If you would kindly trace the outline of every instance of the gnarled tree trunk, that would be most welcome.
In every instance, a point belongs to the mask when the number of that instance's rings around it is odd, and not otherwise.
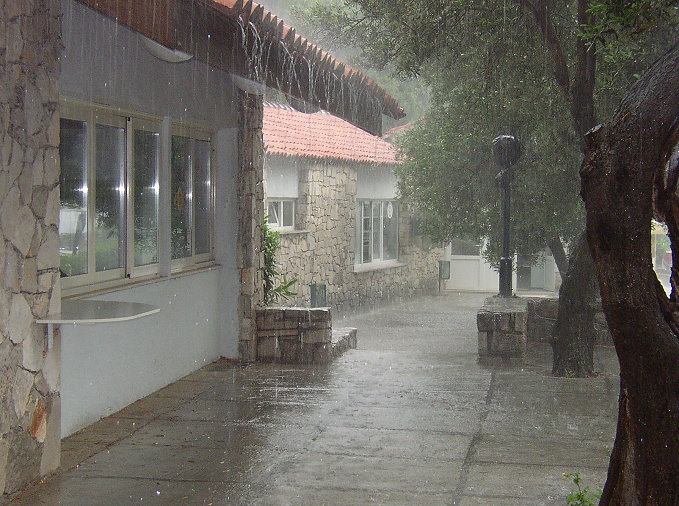
[[[587,244],[586,235],[583,231],[570,257],[569,267],[561,285],[557,319],[552,337],[553,361],[552,373],[557,376],[587,377],[594,373],[594,363],[593,356],[595,331],[594,326],[594,317],[597,310],[598,290],[593,262]]]
[[[618,109],[610,123],[589,133],[586,154],[581,171],[583,195],[587,212],[587,233],[598,276],[603,306],[620,363],[620,395],[617,433],[601,505],[678,505],[679,501],[679,308],[675,293],[668,299],[652,268],[650,241],[651,220],[654,216],[668,225],[674,252],[679,238],[679,197],[677,193],[678,168],[676,159],[669,162],[679,140],[679,45],[668,52],[636,83]],[[679,260],[675,255],[673,273]]]
[[[593,308],[597,301],[596,280],[587,248],[582,246],[575,250],[566,276],[562,276],[563,281],[559,295],[559,310],[552,343],[553,353],[553,373],[557,375],[572,375],[582,377],[590,375],[593,369],[594,313]],[[531,13],[540,29],[543,40],[551,55],[555,80],[569,104],[574,128],[584,148],[584,134],[596,124],[594,101],[594,92],[596,77],[596,53],[594,45],[580,37],[576,41],[575,61],[570,65],[552,16],[552,2],[548,0],[529,1],[525,0],[515,0]],[[590,0],[577,0],[577,26],[588,25],[591,21]]]

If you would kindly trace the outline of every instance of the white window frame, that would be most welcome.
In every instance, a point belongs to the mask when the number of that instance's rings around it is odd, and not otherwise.
[[[356,203],[356,228],[355,265],[377,264],[398,261],[399,211],[398,201],[391,199],[357,199]],[[396,256],[392,259],[384,259],[385,254],[384,247],[385,242],[384,231],[384,220],[386,209],[390,202],[396,212]],[[366,259],[363,255],[364,237],[364,221],[367,217],[370,222],[370,229],[369,242],[370,258]],[[379,230],[379,237],[380,243],[376,254],[374,241],[376,230]],[[366,216],[365,209],[365,204],[370,204],[370,216]],[[376,217],[376,211],[379,213]]]
[[[196,239],[195,233],[196,229],[194,220],[195,218],[195,212],[192,208],[190,215],[190,233],[191,255],[181,258],[175,259],[171,259],[171,266],[172,272],[176,272],[192,268],[199,264],[212,261],[214,258],[214,245],[215,241],[214,226],[215,220],[214,215],[215,211],[214,158],[214,151],[213,136],[211,131],[196,125],[176,121],[172,123],[170,132],[169,145],[170,160],[168,160],[169,167],[167,173],[171,180],[172,136],[179,136],[201,141],[209,142],[210,148],[209,166],[210,176],[209,182],[211,207],[209,217],[210,221],[208,227],[209,233],[210,249],[208,253],[197,254],[195,251]],[[191,169],[190,185],[190,204],[193,208],[194,202],[192,194],[194,184],[192,167]],[[171,200],[167,205],[171,207]],[[173,199],[172,194],[169,199]]]
[[[161,201],[159,193],[163,143],[161,132],[161,118],[151,119],[141,116],[127,116],[127,148],[128,152],[127,159],[127,184],[126,203],[127,207],[126,238],[126,277],[134,278],[158,274],[161,255],[161,230],[160,217]],[[156,232],[157,252],[157,262],[141,266],[134,265],[134,196],[132,190],[132,186],[134,179],[133,152],[134,130],[157,132],[159,137],[158,154],[158,163],[155,188],[157,195],[157,213],[156,218],[157,228]]]
[[[268,217],[268,223],[271,228],[277,231],[290,231],[295,230],[296,211],[296,199],[288,198],[283,198],[271,197],[267,199],[266,206],[266,210]],[[284,210],[283,208],[287,202],[292,206],[292,223],[289,225],[284,225],[277,221],[272,221],[272,216],[268,213],[270,204],[275,204],[273,203],[280,205],[279,217],[280,215],[281,219],[284,215]]]
[[[85,122],[87,126],[86,183],[87,198],[86,202],[87,220],[87,273],[61,277],[60,282],[66,296],[101,290],[113,289],[135,280],[152,279],[178,271],[198,268],[214,260],[215,235],[214,230],[215,214],[214,155],[213,132],[206,127],[171,121],[169,137],[163,127],[163,118],[135,111],[129,111],[73,100],[63,100],[60,104],[60,118]],[[165,210],[169,210],[171,194],[163,195],[161,177],[170,177],[170,168],[162,165],[170,165],[170,159],[162,154],[171,152],[171,135],[180,135],[209,142],[210,186],[209,236],[210,246],[208,253],[198,254],[176,261],[170,261],[170,253],[162,250],[170,244],[170,223],[164,223],[162,216]],[[96,272],[96,237],[95,233],[96,213],[96,124],[125,128],[124,204],[121,218],[124,224],[121,240],[123,244],[123,267]],[[157,216],[157,262],[141,266],[134,266],[134,207],[132,186],[134,181],[133,151],[134,129],[157,132],[159,136],[157,178],[155,188],[158,193]],[[195,248],[195,226],[192,235],[192,249]],[[169,267],[162,270],[161,264]]]

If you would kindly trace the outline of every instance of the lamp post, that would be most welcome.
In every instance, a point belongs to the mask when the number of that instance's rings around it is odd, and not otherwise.
[[[511,168],[516,162],[520,155],[520,145],[518,139],[512,135],[500,135],[493,140],[492,145],[494,161],[499,166],[501,170],[496,177],[503,191],[502,209],[503,229],[503,243],[502,256],[500,261],[499,282],[499,297],[512,297],[512,258],[510,248],[510,200]]]

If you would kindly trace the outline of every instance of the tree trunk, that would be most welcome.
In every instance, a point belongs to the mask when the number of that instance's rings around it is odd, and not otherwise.
[[[595,278],[587,250],[584,246],[577,256],[581,260],[570,264],[561,286],[559,301],[559,308],[553,343],[554,358],[553,373],[559,375],[589,376],[593,370],[594,307],[597,295]],[[594,101],[594,92],[596,72],[596,53],[594,45],[589,42],[577,37],[575,62],[569,66],[567,54],[563,49],[561,40],[552,18],[550,0],[539,0],[535,2],[524,0],[515,0],[532,14],[541,31],[543,41],[551,56],[554,67],[554,79],[569,103],[572,123],[584,150],[584,134],[596,124]],[[577,26],[587,25],[591,20],[589,0],[577,0]]]
[[[679,498],[679,304],[667,298],[653,271],[650,244],[651,217],[655,216],[668,224],[673,242],[679,237],[676,233],[679,222],[679,198],[677,194],[677,165],[669,166],[668,161],[679,140],[679,45],[664,56],[634,85],[608,125],[588,133],[586,156],[581,170],[583,195],[587,212],[587,233],[599,281],[603,306],[620,363],[620,390],[618,427],[606,483],[600,505],[678,505]]]
[[[598,287],[596,283],[594,265],[587,244],[584,231],[571,255],[568,271],[563,279],[559,294],[560,295],[557,319],[554,329],[552,341],[553,357],[553,366],[552,373],[557,376],[582,377],[592,376],[594,369],[593,356],[595,331],[594,327],[594,318],[597,308]]]
[[[554,237],[552,238],[548,238],[546,242],[551,252],[560,275],[564,279],[568,270],[569,263],[566,255],[562,241],[559,237]]]

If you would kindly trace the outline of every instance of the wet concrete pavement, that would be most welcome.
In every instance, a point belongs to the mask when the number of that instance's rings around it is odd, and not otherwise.
[[[335,504],[340,505],[387,504],[524,505],[563,504],[572,486],[561,473],[578,471],[592,488],[602,487],[615,428],[618,382],[611,349],[596,350],[601,376],[591,379],[550,378],[548,350],[536,350],[534,363],[523,367],[484,367],[477,364],[475,314],[486,295],[453,293],[390,306],[362,315],[336,319],[336,325],[358,327],[358,347],[325,367],[258,365],[242,368],[221,360],[159,391],[63,441],[62,472],[22,493],[12,504],[120,505],[125,504]]]

